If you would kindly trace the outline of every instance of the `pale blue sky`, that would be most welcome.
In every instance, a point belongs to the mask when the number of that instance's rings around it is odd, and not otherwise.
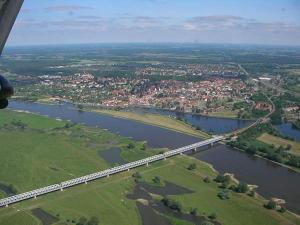
[[[220,43],[279,44],[300,45],[300,0],[181,0],[73,0],[26,0],[9,39],[8,45],[56,44],[73,43],[131,42],[183,42]]]

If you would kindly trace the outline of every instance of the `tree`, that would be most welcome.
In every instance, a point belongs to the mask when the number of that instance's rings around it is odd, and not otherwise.
[[[277,203],[275,201],[271,200],[266,204],[265,203],[265,208],[269,209],[273,209],[271,210],[276,209],[277,205]]]
[[[249,188],[247,184],[245,183],[239,183],[237,187],[235,189],[236,192],[241,193],[245,193],[249,191]]]
[[[195,170],[197,166],[195,165],[197,164],[193,163],[188,166],[188,170]]]

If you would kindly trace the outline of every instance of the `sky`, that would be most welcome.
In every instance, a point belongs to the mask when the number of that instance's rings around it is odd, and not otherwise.
[[[169,42],[215,43],[252,44],[291,45],[300,45],[300,0],[80,0],[25,0],[7,44],[12,45],[70,44],[81,43],[106,43]]]

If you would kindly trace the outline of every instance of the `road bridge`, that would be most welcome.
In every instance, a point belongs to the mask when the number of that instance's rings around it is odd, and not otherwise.
[[[5,198],[0,201],[0,207],[7,207],[11,204],[23,201],[28,199],[35,198],[42,195],[53,192],[58,191],[62,191],[67,188],[84,183],[105,177],[109,177],[111,175],[132,169],[138,167],[152,163],[157,161],[166,159],[173,156],[185,153],[192,150],[197,150],[197,148],[209,145],[212,145],[224,139],[224,136],[215,136],[215,137],[193,144],[186,146],[173,150],[168,151],[162,154],[160,154],[129,163],[118,166],[98,172],[66,181],[56,184],[34,190],[13,196]]]

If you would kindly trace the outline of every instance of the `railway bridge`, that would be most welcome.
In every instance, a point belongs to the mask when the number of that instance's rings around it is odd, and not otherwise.
[[[41,188],[20,194],[5,198],[0,200],[0,207],[7,207],[11,204],[23,201],[29,199],[33,198],[53,192],[58,191],[62,191],[67,188],[84,183],[105,177],[109,177],[111,175],[132,169],[138,167],[152,163],[160,160],[164,160],[168,158],[173,156],[182,154],[192,150],[197,150],[197,148],[212,145],[223,140],[225,136],[215,136],[215,137],[193,144],[186,146],[173,150],[168,151],[162,154],[160,154],[129,163],[118,166],[98,172],[66,181]]]

